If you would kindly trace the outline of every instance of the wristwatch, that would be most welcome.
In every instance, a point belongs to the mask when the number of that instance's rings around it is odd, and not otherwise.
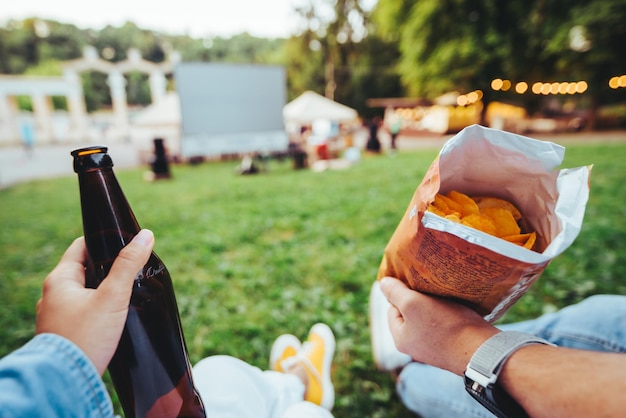
[[[498,377],[507,359],[517,350],[527,345],[536,344],[554,345],[545,340],[532,335],[516,331],[503,331],[493,336],[483,343],[473,355],[465,371],[465,387],[468,393],[496,416],[500,418],[518,418],[529,417],[525,411],[497,382]]]

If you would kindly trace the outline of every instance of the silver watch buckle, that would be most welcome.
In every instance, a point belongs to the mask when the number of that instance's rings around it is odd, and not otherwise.
[[[491,374],[490,376],[486,376],[479,372],[468,366],[465,372],[465,376],[469,379],[476,383],[485,388],[491,385],[495,384],[498,376],[495,374]]]

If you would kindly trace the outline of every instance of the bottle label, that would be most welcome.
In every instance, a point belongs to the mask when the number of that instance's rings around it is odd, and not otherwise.
[[[165,270],[165,268],[164,264],[160,263],[158,265],[154,266],[150,265],[148,266],[143,270],[139,272],[135,278],[135,282],[140,280],[153,278],[161,273]]]

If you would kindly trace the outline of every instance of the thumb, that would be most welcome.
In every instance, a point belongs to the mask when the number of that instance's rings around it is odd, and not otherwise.
[[[123,307],[127,307],[132,290],[132,285],[137,274],[141,270],[148,260],[151,254],[155,240],[152,231],[147,229],[143,229],[134,237],[132,241],[121,250],[114,262],[106,279],[105,278],[97,289],[99,298],[116,303],[123,303]]]
[[[392,277],[383,277],[380,282],[380,288],[382,292],[387,299],[390,305],[388,312],[388,319],[390,328],[392,335],[394,334],[396,329],[404,324],[405,320],[400,306],[400,302],[403,290],[408,289],[402,281]]]
[[[382,292],[390,303],[391,304],[397,307],[400,302],[404,290],[409,290],[405,283],[398,279],[391,277],[383,277],[380,282],[380,288]]]

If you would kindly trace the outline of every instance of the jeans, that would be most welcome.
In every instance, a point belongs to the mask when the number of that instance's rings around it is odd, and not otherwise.
[[[608,352],[626,353],[626,296],[610,295],[597,295],[588,298],[578,304],[567,307],[557,312],[543,315],[536,319],[499,326],[501,330],[514,330],[533,334],[560,346],[578,349]],[[397,382],[397,391],[406,407],[424,418],[432,418],[436,417],[449,418],[453,417],[486,418],[494,416],[465,392],[463,378],[450,372],[419,363],[414,362],[404,367]]]

